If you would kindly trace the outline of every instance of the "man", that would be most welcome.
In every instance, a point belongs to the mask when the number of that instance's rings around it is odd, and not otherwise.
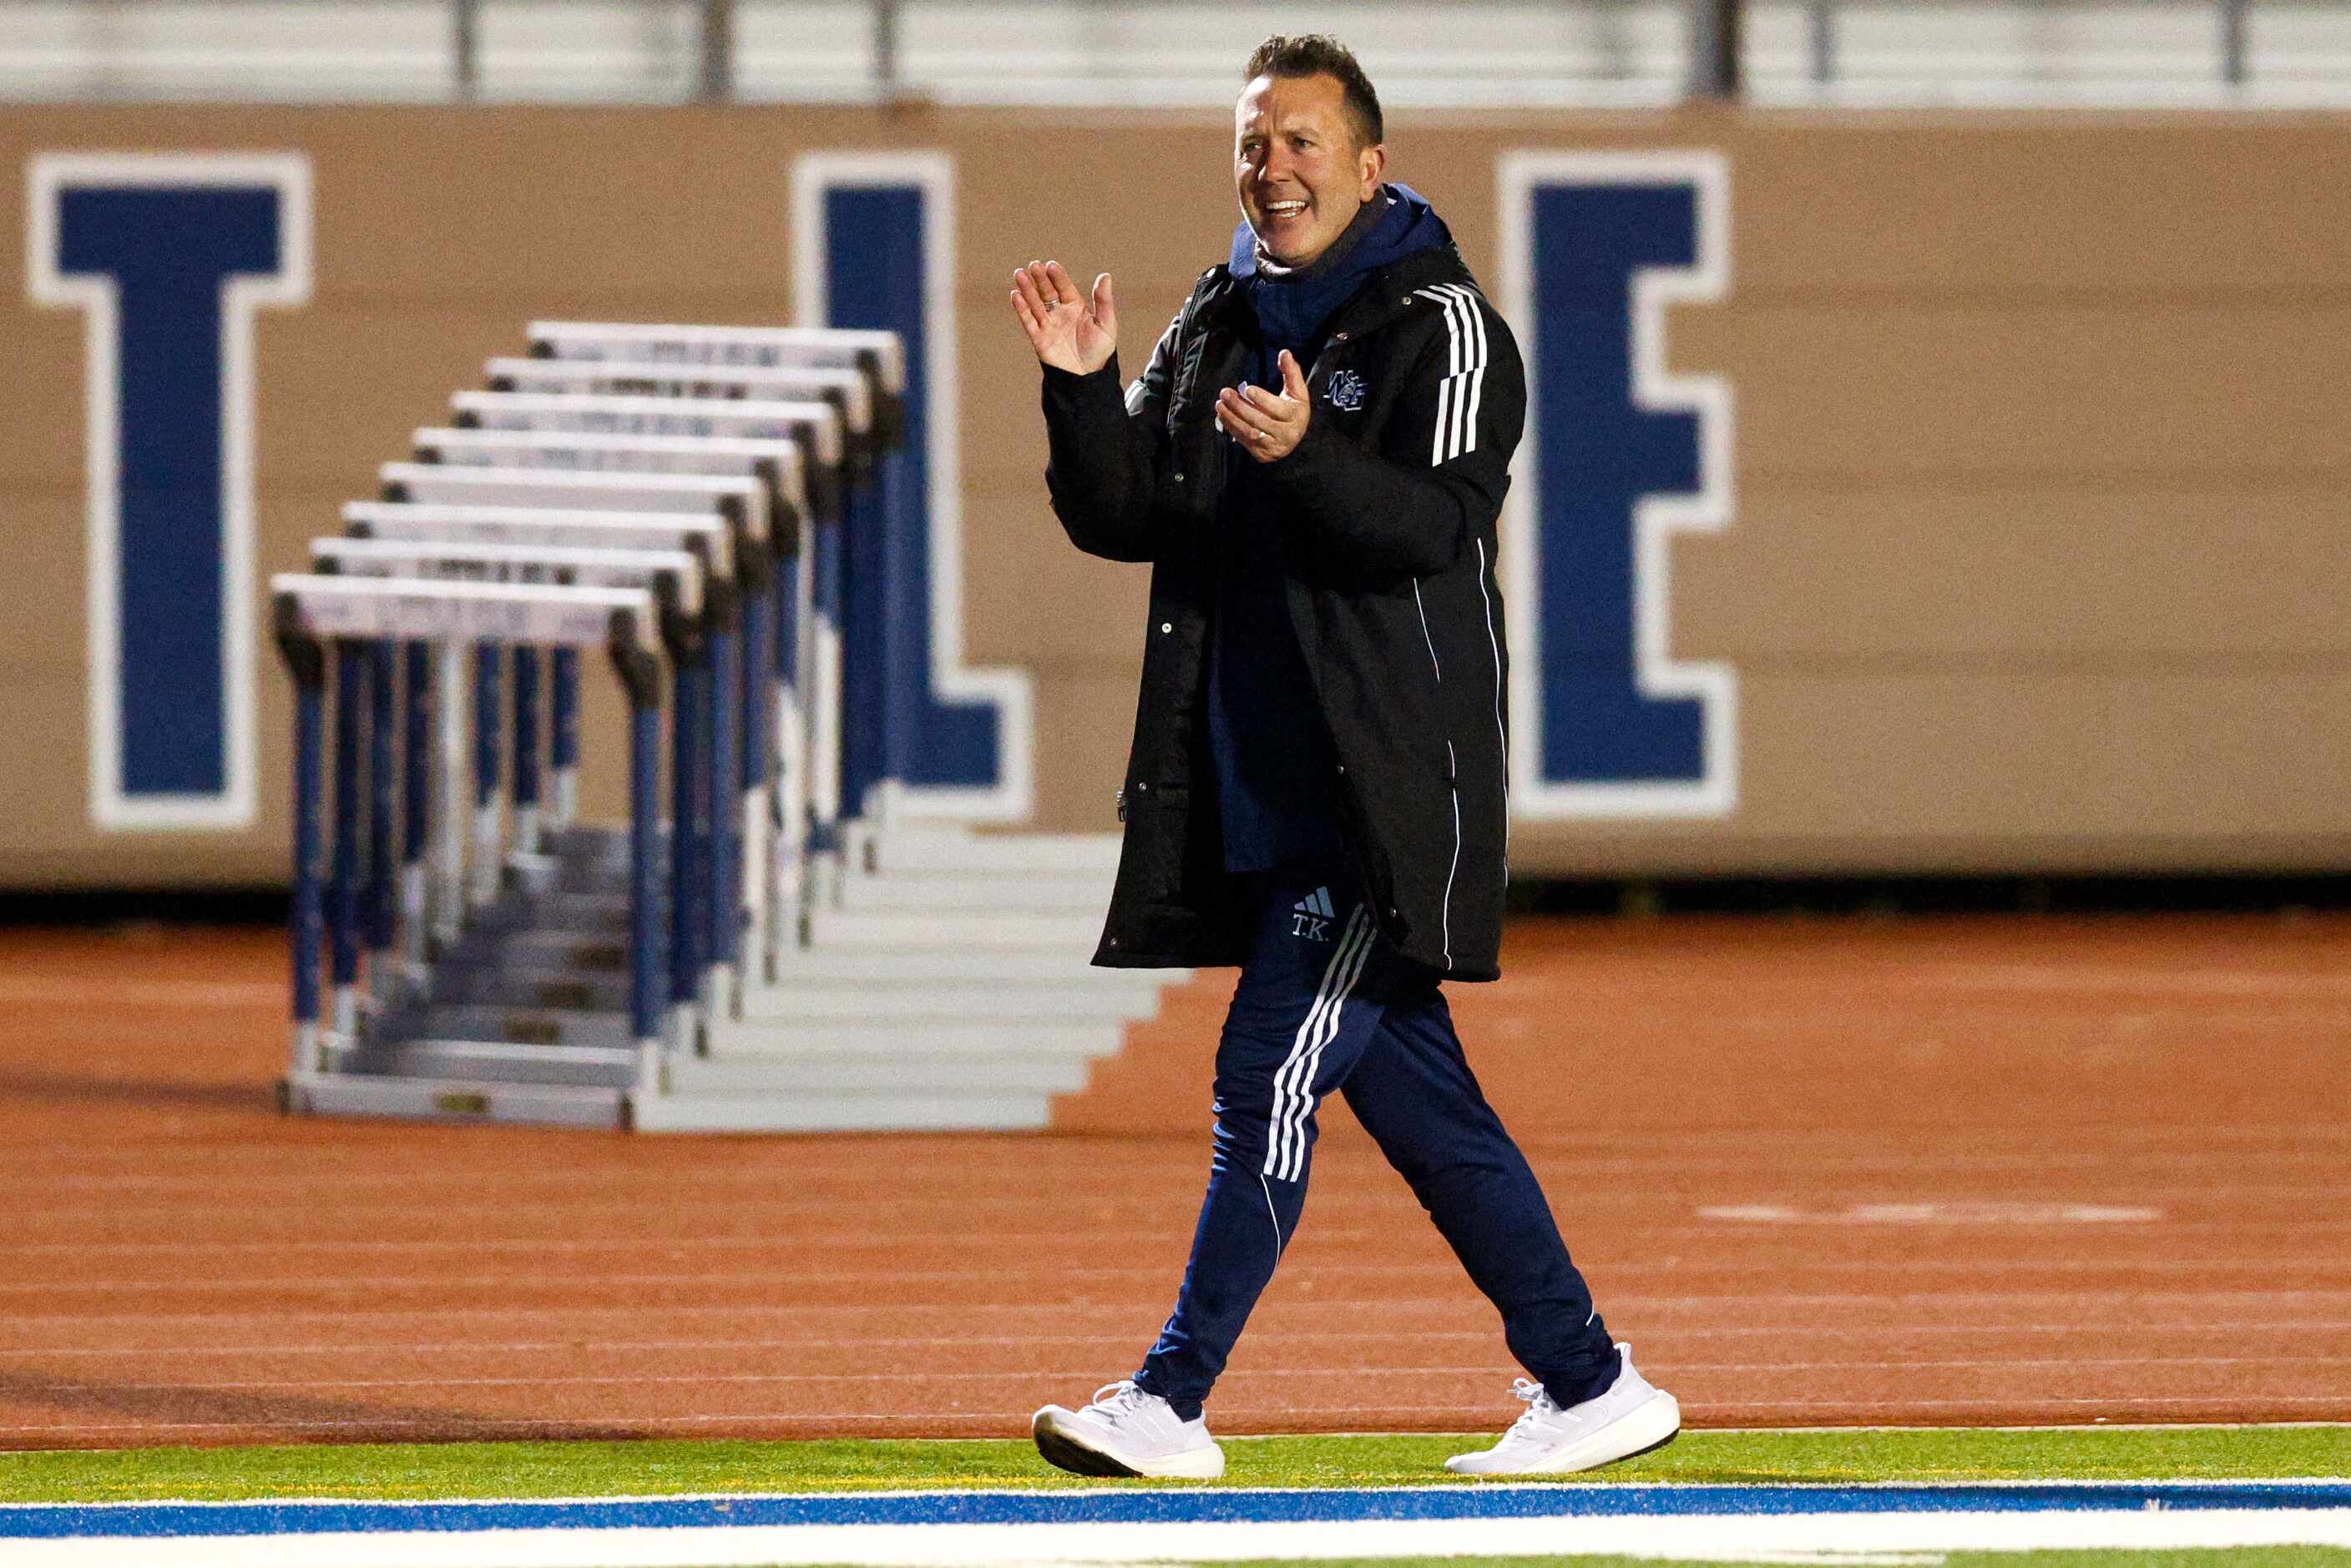
[[[1071,539],[1091,554],[1154,565],[1136,735],[1121,799],[1125,843],[1097,964],[1116,967],[1242,966],[1217,1056],[1212,1172],[1176,1306],[1140,1369],[1077,1411],[1047,1406],[1032,1427],[1045,1458],[1078,1474],[1215,1477],[1224,1469],[1201,1406],[1300,1218],[1320,1099],[1338,1089],[1500,1312],[1528,1408],[1496,1448],[1447,1461],[1460,1474],[1557,1473],[1588,1469],[1660,1446],[1678,1430],[1678,1408],[1612,1343],[1525,1160],[1479,1092],[1437,983],[1498,977],[1507,823],[1502,608],[1494,579],[1496,521],[1524,414],[1523,373],[1508,327],[1484,300],[1440,220],[1415,192],[1382,180],[1386,159],[1377,96],[1352,55],[1332,38],[1271,37],[1252,55],[1237,111],[1235,176],[1241,212],[1228,262],[1207,271],[1121,400],[1112,279],[1103,274],[1083,298],[1058,261],[1017,271],[1011,304],[1042,365],[1050,498]]]

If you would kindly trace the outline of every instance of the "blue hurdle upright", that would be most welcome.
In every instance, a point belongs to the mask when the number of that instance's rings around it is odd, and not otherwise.
[[[630,711],[627,929],[629,1040],[603,1060],[560,1059],[566,1073],[498,1083],[496,1113],[514,1119],[606,1125],[625,1118],[628,1090],[658,1086],[663,1072],[661,889],[658,881],[661,673],[679,652],[672,643],[682,617],[663,615],[656,589],[364,577],[340,572],[278,575],[270,583],[277,641],[295,685],[295,872],[290,936],[294,1027],[281,1098],[289,1110],[420,1115],[479,1115],[492,1111],[476,1079],[412,1073],[418,1046],[362,1022],[356,1006],[362,905],[381,909],[395,872],[389,845],[391,746],[374,744],[368,734],[415,733],[394,723],[395,704],[370,695],[369,682],[396,668],[390,652],[405,643],[602,648],[620,678]],[[322,779],[332,663],[334,755],[330,786]],[[321,955],[339,1001],[331,1012],[324,1007]],[[370,785],[360,785],[361,749],[370,753]],[[622,1084],[595,1082],[598,1071],[626,1073]],[[474,1066],[496,1059],[479,1041]]]

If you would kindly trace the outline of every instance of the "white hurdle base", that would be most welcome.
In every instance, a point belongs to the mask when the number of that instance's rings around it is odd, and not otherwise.
[[[287,1110],[298,1114],[372,1117],[466,1123],[490,1122],[610,1129],[630,1125],[629,1094],[619,1089],[442,1078],[413,1078],[337,1073],[290,1074],[282,1086]]]
[[[1090,967],[1119,852],[1115,836],[988,834],[901,819],[887,827],[858,823],[846,831],[836,888],[810,915],[810,943],[780,954],[776,983],[745,988],[737,1016],[712,1022],[706,1056],[675,1064],[670,1095],[639,1103],[636,1125],[650,1130],[1017,1130],[1047,1126],[1053,1095],[1082,1090],[1094,1062],[1120,1051],[1127,1024],[1156,1015],[1161,990],[1188,971],[1110,971]]]
[[[638,1132],[705,1134],[1032,1131],[1048,1127],[1050,1118],[1050,1096],[979,1089],[949,1095],[882,1090],[848,1093],[807,1091],[786,1097],[749,1096],[727,1091],[716,1093],[677,1092],[636,1102],[632,1125]]]

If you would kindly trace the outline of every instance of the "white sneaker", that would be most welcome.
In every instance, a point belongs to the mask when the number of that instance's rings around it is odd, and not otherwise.
[[[1493,1448],[1456,1456],[1446,1460],[1447,1470],[1462,1475],[1554,1474],[1583,1471],[1654,1450],[1671,1441],[1679,1429],[1679,1408],[1674,1397],[1651,1385],[1634,1369],[1628,1343],[1617,1343],[1622,1370],[1604,1393],[1571,1407],[1559,1407],[1541,1385],[1525,1378],[1517,1379],[1512,1393],[1530,1406]]]
[[[1051,1465],[1080,1475],[1217,1479],[1225,1471],[1222,1449],[1208,1435],[1204,1417],[1183,1422],[1165,1398],[1144,1392],[1129,1379],[1099,1388],[1092,1403],[1076,1412],[1053,1405],[1040,1409],[1032,1419],[1032,1437],[1041,1456]]]

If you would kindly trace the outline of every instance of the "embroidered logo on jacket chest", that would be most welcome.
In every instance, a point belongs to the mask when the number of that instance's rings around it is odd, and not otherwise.
[[[1334,409],[1343,412],[1358,412],[1364,407],[1368,390],[1362,377],[1353,370],[1343,369],[1334,372],[1325,385],[1325,398]]]

